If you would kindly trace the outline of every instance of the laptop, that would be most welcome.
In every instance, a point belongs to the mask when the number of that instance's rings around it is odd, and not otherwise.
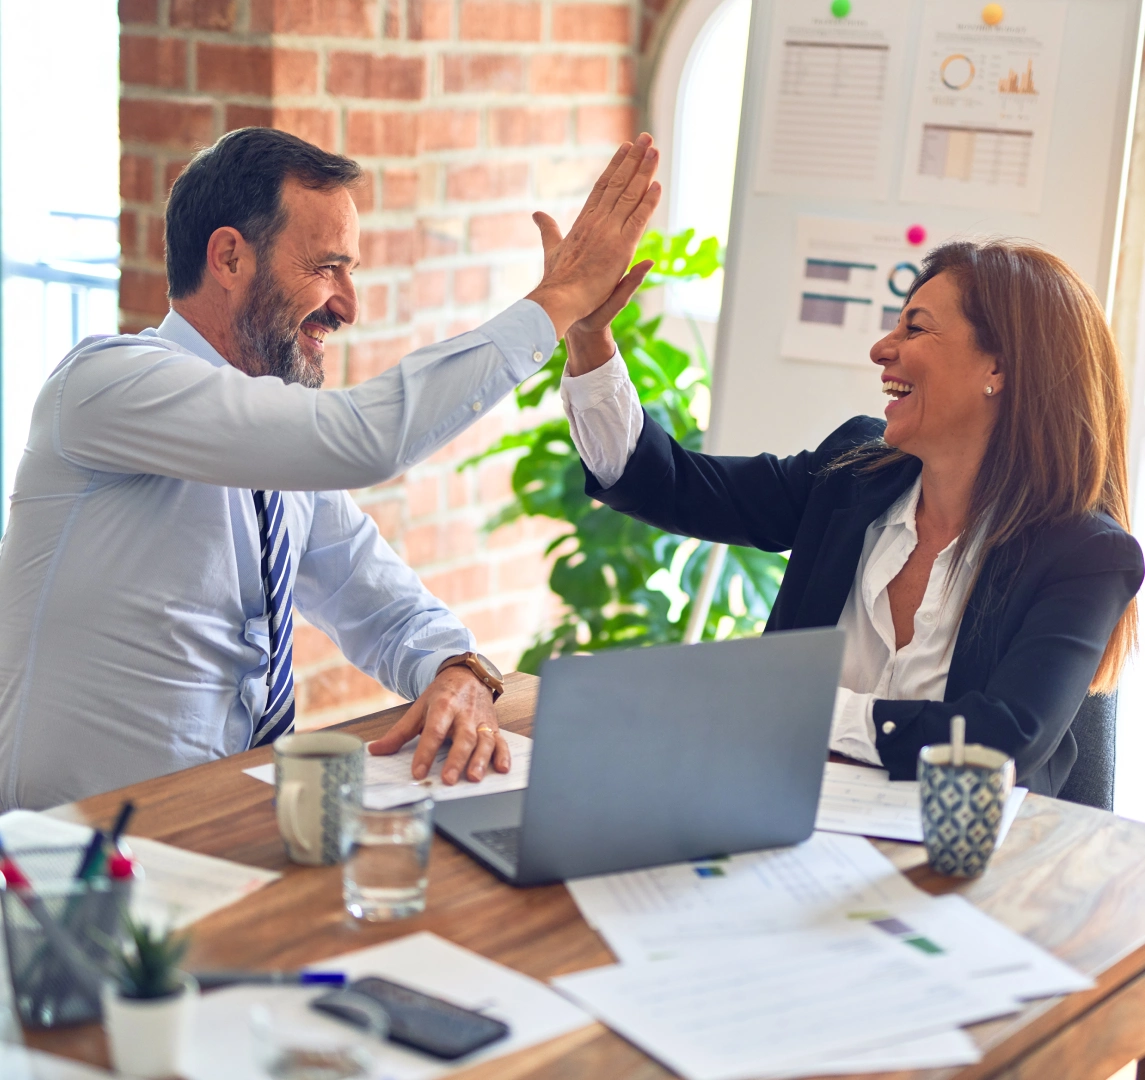
[[[534,726],[529,785],[526,789],[443,802],[435,808],[435,825],[442,834],[510,884],[524,886],[798,843],[812,833],[827,752],[835,691],[840,673],[844,635],[837,627],[769,633],[753,639],[630,649],[552,659],[544,664]]]

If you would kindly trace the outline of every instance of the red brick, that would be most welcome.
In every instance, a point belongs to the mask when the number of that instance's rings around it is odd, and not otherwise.
[[[175,181],[190,162],[186,160],[175,160],[166,162],[164,173],[165,192],[164,197],[170,192],[171,188]]]
[[[478,470],[478,489],[479,501],[484,504],[498,503],[513,496],[512,481],[514,463],[493,460],[482,463]]]
[[[313,674],[297,684],[297,707],[299,712],[312,711],[343,705],[351,701],[367,699],[386,692],[379,683],[347,662]]]
[[[438,513],[440,509],[441,484],[436,475],[407,479],[404,487],[410,519],[424,518]]]
[[[408,529],[404,536],[407,563],[413,567],[423,566],[451,559],[461,558],[473,554],[477,549],[478,534],[473,522],[461,520],[438,524],[429,524]]]
[[[120,161],[120,195],[123,200],[150,203],[154,197],[154,163],[152,158],[140,155],[123,154]]]
[[[515,93],[524,91],[524,60],[521,56],[498,54],[478,54],[474,55],[448,55],[443,58],[443,90],[448,93],[480,92],[487,93]]]
[[[401,37],[401,15],[400,0],[383,0],[383,21],[382,36],[387,39],[393,40]]]
[[[531,553],[506,560],[498,564],[497,574],[498,592],[507,592],[517,590],[535,589],[547,583],[551,573],[551,567],[546,559],[538,553]]]
[[[364,506],[365,511],[377,524],[380,534],[386,539],[391,542],[395,541],[401,533],[404,522],[403,507],[403,502],[396,499],[387,499]]]
[[[552,37],[554,41],[594,42],[628,44],[630,40],[631,10],[630,6],[592,3],[586,4],[555,4],[552,10]]]
[[[490,111],[490,138],[493,145],[502,146],[556,145],[566,142],[568,130],[568,111],[564,109],[544,109],[510,108]]]
[[[397,283],[395,294],[395,321],[401,325],[407,324],[411,321],[413,313],[412,294],[412,283],[407,280]],[[411,340],[411,348],[416,349],[427,343],[420,340]]]
[[[555,54],[536,55],[530,61],[530,91],[536,94],[556,94],[599,93],[606,92],[609,87],[609,58],[602,56],[586,56]]]
[[[527,602],[512,604],[502,604],[466,613],[465,622],[477,639],[479,647],[483,647],[486,642],[527,635],[536,631],[535,621],[531,605]]]
[[[582,144],[603,143],[615,144],[633,138],[635,134],[636,108],[629,106],[605,105],[580,106],[577,112],[577,141]]]
[[[378,6],[375,0],[251,0],[251,28],[256,32],[269,32],[319,36],[376,37],[378,21]]]
[[[479,113],[472,111],[450,110],[437,110],[422,113],[419,117],[419,150],[426,151],[473,148],[477,146]]]
[[[408,337],[385,339],[374,339],[350,344],[347,366],[347,385],[354,385],[373,377],[394,366],[400,359],[411,351],[411,343]]]
[[[616,89],[618,94],[629,96],[635,95],[637,90],[636,79],[636,67],[634,57],[620,57],[618,60]]]
[[[489,569],[483,562],[427,576],[422,580],[428,590],[448,605],[455,605],[487,598],[490,590]]]
[[[125,311],[142,314],[164,315],[169,308],[166,294],[167,284],[165,274],[138,270],[130,268],[124,268],[121,273],[119,288],[119,307]]]
[[[120,99],[120,137],[125,142],[141,142],[159,145],[194,148],[212,143],[214,126],[213,109],[210,105],[134,99]]]
[[[478,253],[508,248],[539,247],[539,233],[528,212],[509,213],[475,216],[470,220],[469,233],[469,251]]]
[[[120,35],[120,76],[123,83],[178,89],[186,88],[187,83],[187,49],[185,41],[173,38],[137,35]]]
[[[323,631],[313,626],[295,619],[292,651],[293,661],[296,669],[340,655],[336,645]]]
[[[230,105],[226,110],[226,124],[227,130],[250,126],[268,127],[288,132],[329,151],[336,151],[337,113],[327,110],[299,108],[271,108],[256,106]]]
[[[200,90],[265,96],[280,95],[312,95],[318,91],[318,57],[316,51],[201,43],[196,49],[197,85]]]
[[[463,201],[479,201],[526,195],[528,191],[529,169],[528,163],[494,163],[452,167],[447,174],[447,199]]]
[[[126,209],[121,209],[119,216],[119,242],[122,254],[130,256],[137,254],[138,234],[138,215],[133,211]]]
[[[416,255],[416,235],[413,229],[389,229],[387,230],[362,230],[360,237],[361,265],[363,269],[413,265]]]
[[[470,469],[460,473],[453,471],[446,473],[446,497],[448,509],[453,510],[458,509],[470,504]],[[452,328],[447,333],[448,337],[458,336]]]
[[[150,215],[147,221],[146,254],[150,260],[159,263],[163,263],[165,259],[165,237],[164,220],[162,216]]]
[[[418,100],[425,95],[425,59],[420,57],[380,56],[364,52],[343,52],[330,54],[326,86],[328,92],[346,97],[379,99]]]
[[[383,172],[382,181],[382,207],[387,210],[410,209],[416,207],[418,199],[419,178],[417,170],[388,169]]]
[[[349,188],[349,190],[359,214],[370,213],[376,206],[376,188],[375,175],[369,170],[365,170],[361,179]]]
[[[347,128],[347,154],[366,156],[390,156],[411,157],[417,154],[418,116],[414,113],[352,112],[348,115]]]
[[[118,16],[121,24],[141,24],[156,25],[158,16],[158,0],[119,0],[118,9]]]
[[[432,270],[419,272],[415,275],[413,283],[415,307],[418,311],[423,310],[444,307],[447,297],[447,274],[445,270]]]
[[[460,219],[452,218],[424,219],[418,222],[418,257],[423,259],[447,256],[457,253],[460,249],[464,226]]]
[[[218,30],[230,30],[234,27],[237,8],[237,0],[171,0],[169,20],[171,26],[178,28]]]
[[[461,7],[460,36],[462,40],[539,41],[541,37],[541,6],[537,3],[523,3],[510,0],[463,0]]]
[[[407,18],[408,36],[410,40],[448,40],[451,35],[452,12],[453,4],[448,0],[408,0],[407,9]]]
[[[388,312],[389,304],[389,287],[385,284],[370,284],[358,289],[362,311],[362,322],[375,322],[384,320]]]
[[[479,303],[489,298],[489,267],[479,266],[458,268],[454,273],[453,295],[455,303],[459,305]]]

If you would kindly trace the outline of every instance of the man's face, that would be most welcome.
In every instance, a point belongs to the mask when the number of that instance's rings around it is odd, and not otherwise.
[[[357,210],[347,190],[341,187],[326,191],[310,189],[293,179],[286,179],[281,196],[288,220],[268,250],[259,257],[257,268],[236,315],[234,328],[244,370],[253,374],[277,376],[286,382],[317,388],[323,383],[324,340],[327,334],[357,320],[358,304],[351,273],[359,261]]]

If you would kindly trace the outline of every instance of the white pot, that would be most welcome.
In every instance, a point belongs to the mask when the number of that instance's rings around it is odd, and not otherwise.
[[[117,1072],[146,1080],[161,1080],[178,1076],[190,1038],[191,1029],[199,995],[198,985],[191,977],[183,976],[183,990],[176,994],[162,999],[130,999],[121,996],[115,984],[105,983],[102,994],[103,1024],[108,1040],[111,1062]]]

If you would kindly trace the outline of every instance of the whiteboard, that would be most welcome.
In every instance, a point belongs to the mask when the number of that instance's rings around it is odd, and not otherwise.
[[[714,363],[712,414],[706,438],[707,451],[720,454],[791,453],[816,446],[838,425],[855,414],[882,415],[885,402],[875,365],[854,354],[829,363],[790,357],[793,289],[808,231],[826,219],[838,219],[840,234],[874,229],[897,239],[919,224],[931,240],[956,235],[997,235],[1035,240],[1068,261],[1110,309],[1142,40],[1142,0],[1022,0],[1023,9],[1039,4],[1063,21],[1051,112],[1046,118],[1037,198],[989,200],[989,206],[923,202],[907,182],[918,158],[917,89],[934,54],[929,29],[954,0],[853,0],[852,15],[861,16],[866,4],[903,13],[884,77],[892,95],[886,102],[886,139],[876,181],[841,193],[813,183],[793,184],[791,190],[761,189],[768,152],[762,133],[768,115],[763,98],[771,75],[773,91],[779,73],[769,71],[769,56],[787,32],[778,21],[790,0],[754,0],[719,335]],[[955,59],[945,75],[957,86],[970,68]],[[798,0],[807,11],[829,13],[830,0]],[[1030,73],[1020,67],[1007,73],[1016,91]],[[886,332],[875,327],[868,337],[871,345]],[[882,266],[870,273],[884,279]],[[1002,9],[1017,10],[1014,0]]]

